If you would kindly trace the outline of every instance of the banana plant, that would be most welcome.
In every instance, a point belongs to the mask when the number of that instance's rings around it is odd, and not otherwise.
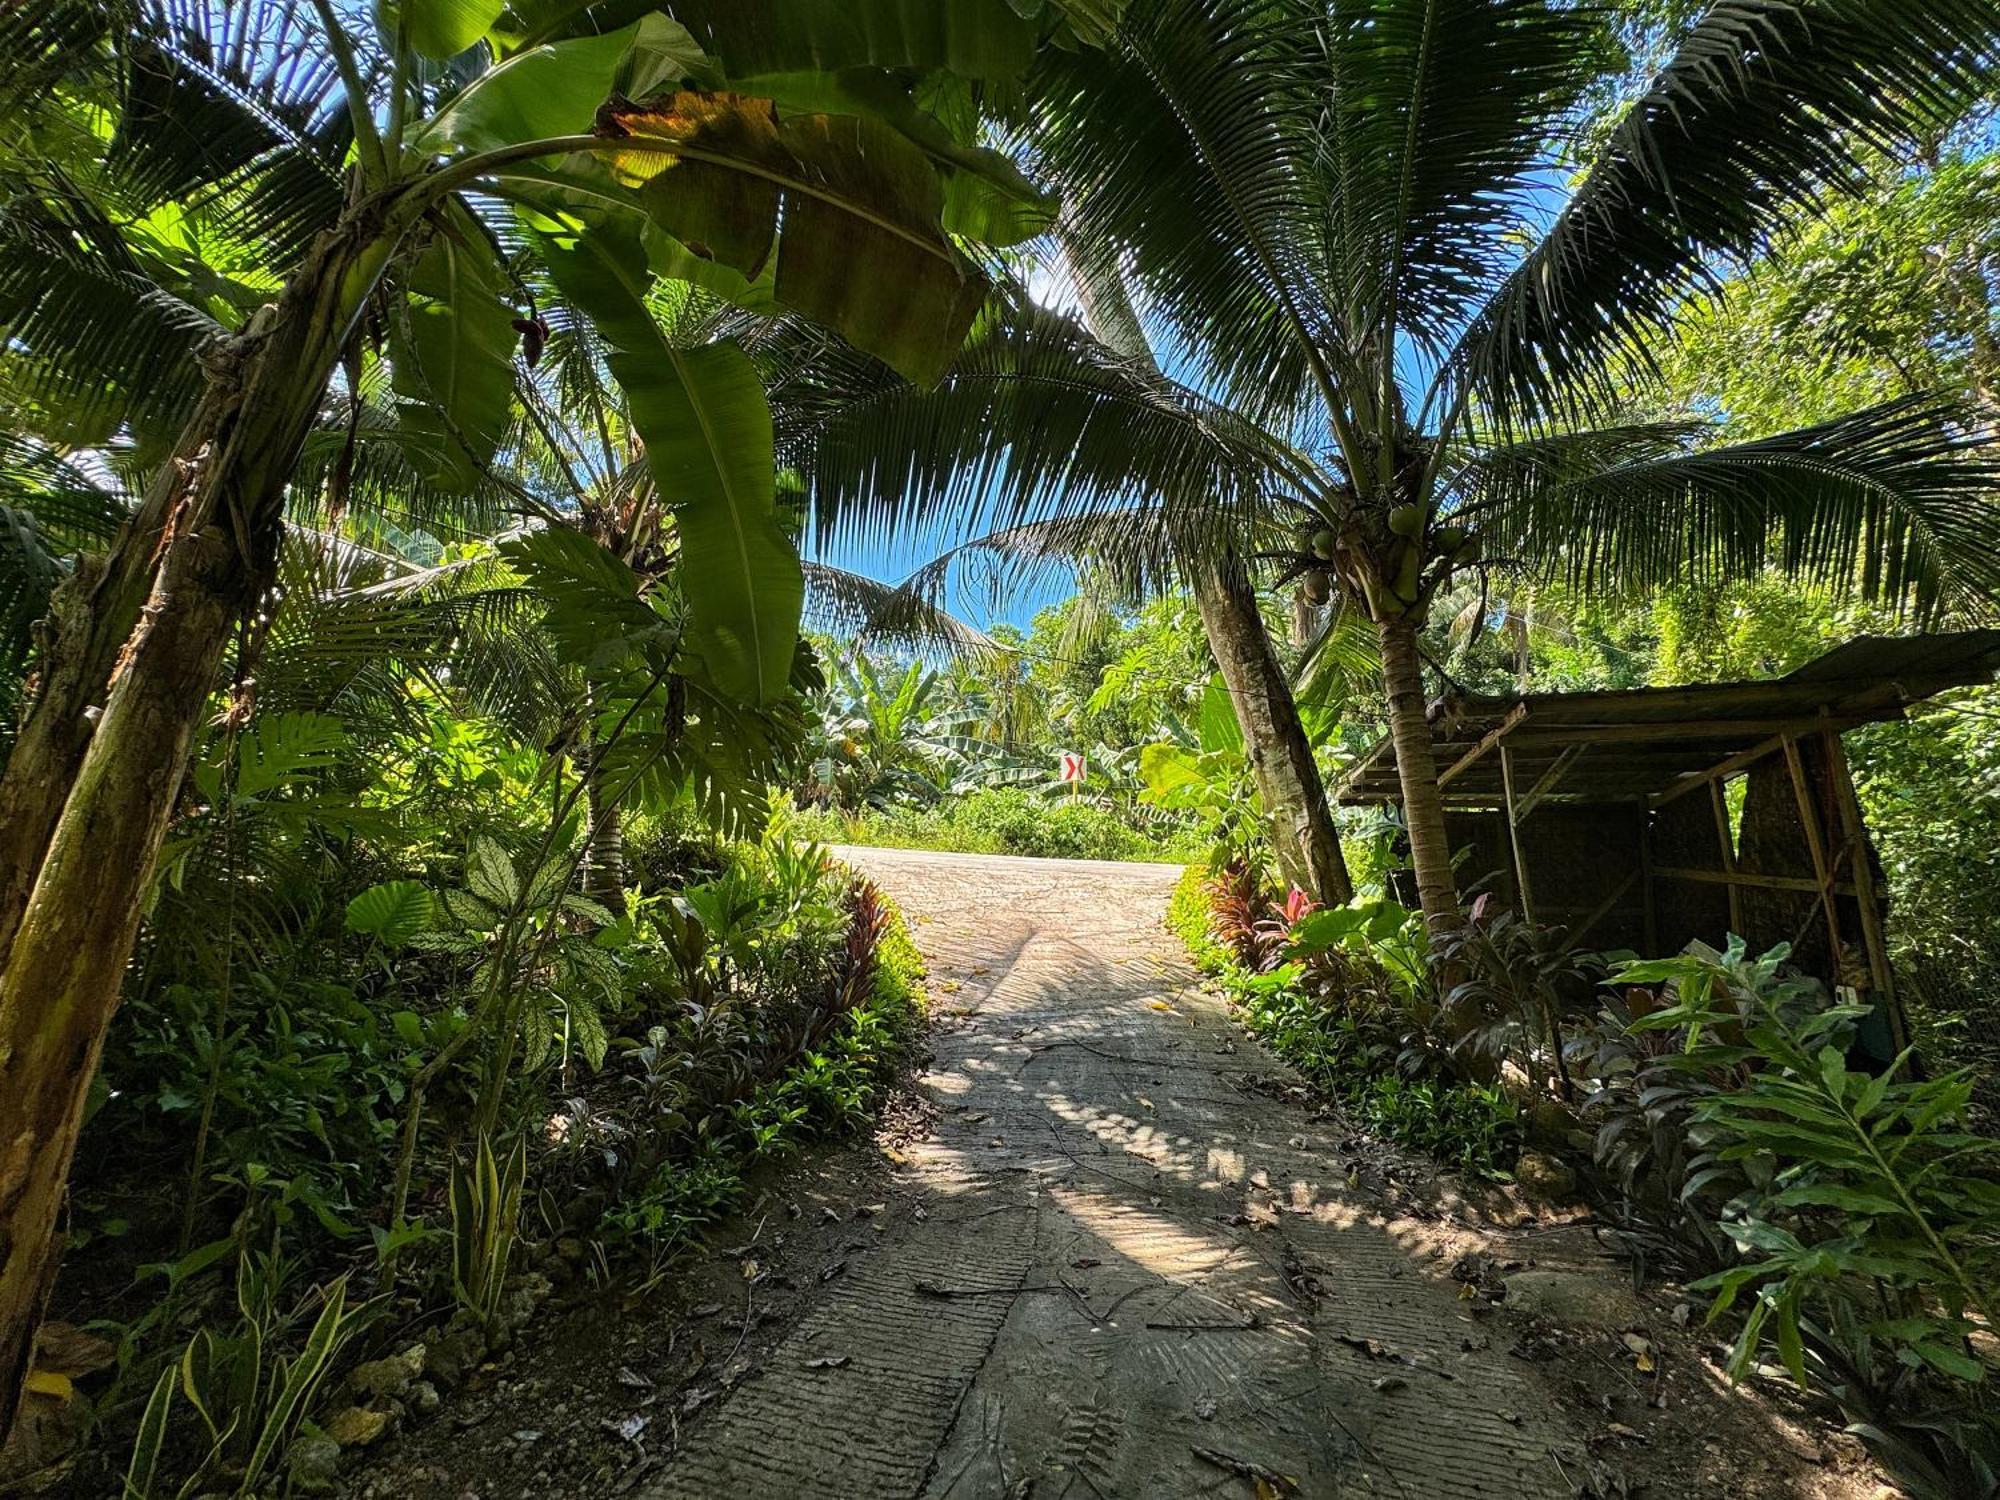
[[[227,640],[272,585],[287,484],[339,370],[352,388],[387,360],[410,443],[437,482],[462,482],[490,463],[507,421],[516,354],[530,360],[543,330],[515,295],[520,261],[542,255],[615,349],[641,434],[689,549],[688,646],[719,693],[758,705],[784,694],[794,653],[798,565],[775,522],[769,412],[738,348],[686,357],[648,338],[647,295],[660,279],[699,280],[753,307],[785,306],[922,381],[943,370],[984,296],[984,283],[953,234],[1003,241],[1035,232],[1039,206],[1015,170],[971,141],[974,91],[1024,69],[1046,27],[1002,5],[956,0],[918,18],[894,4],[670,2],[603,33],[588,9],[554,0],[400,0],[359,28],[329,1],[60,0],[11,10],[0,26],[8,182],[19,200],[0,259],[0,320],[9,328],[8,373],[61,409],[82,391],[105,432],[136,421],[141,501],[102,555],[81,559],[51,602],[50,629],[0,792],[0,1135],[29,1145],[0,1187],[0,1426],[11,1420],[54,1261],[50,1246],[88,1077],[112,1013],[174,797]]]

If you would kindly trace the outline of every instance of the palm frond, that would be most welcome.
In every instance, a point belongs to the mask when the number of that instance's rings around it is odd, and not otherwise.
[[[200,384],[195,352],[224,330],[210,313],[168,291],[140,263],[104,210],[58,172],[50,171],[38,183],[0,182],[9,195],[0,208],[0,327],[7,331],[14,382],[55,411],[55,423],[76,440],[100,440],[125,422],[150,432],[175,429]]]
[[[1133,0],[1103,51],[1045,49],[1028,81],[1035,127],[1027,138],[1033,166],[1063,198],[1066,217],[1081,240],[1123,252],[1147,311],[1164,319],[1181,345],[1199,350],[1227,401],[1258,421],[1293,412],[1307,392],[1329,390],[1327,296],[1316,286],[1324,221],[1322,176],[1315,172],[1316,125],[1322,105],[1312,64],[1326,20],[1324,5],[1303,0]]]
[[[1346,336],[1386,349],[1402,329],[1439,348],[1497,282],[1495,265],[1537,184],[1531,179],[1563,114],[1595,75],[1597,17],[1589,10],[1533,0],[1387,0],[1383,3],[1328,6],[1324,67],[1329,86],[1321,131],[1324,173],[1332,182],[1326,282],[1359,323]]]
[[[61,108],[57,86],[81,72],[104,67],[110,59],[110,39],[129,32],[136,19],[136,3],[116,4],[101,0],[41,0],[0,9],[0,57],[7,58],[7,68],[0,72],[0,120],[26,119],[46,108]]]
[[[1504,505],[1572,480],[1593,478],[1610,469],[1683,453],[1712,428],[1709,423],[1664,419],[1611,425],[1576,431],[1549,432],[1478,446],[1475,440],[1458,458],[1457,467],[1444,477],[1441,488],[1469,518],[1482,509]]]
[[[222,3],[218,0],[148,0],[140,24],[121,46],[125,94],[106,162],[120,188],[141,204],[193,200],[217,210],[244,239],[259,238],[269,259],[282,266],[303,252],[312,232],[335,219],[343,202],[343,159],[352,135],[337,70],[310,6],[291,0]]]
[[[921,592],[819,562],[803,562],[806,587],[806,618],[813,628],[853,638],[860,645],[886,644],[903,647],[927,655],[951,657],[978,656],[997,649],[995,642],[983,632],[961,620]]]
[[[1107,594],[1134,601],[1170,590],[1179,579],[1178,539],[1155,506],[1127,506],[1066,514],[991,531],[941,550],[905,579],[900,588],[920,597],[938,600],[955,589],[987,600],[997,611],[1020,597],[1061,584],[1076,584],[1081,609],[1092,607]]]
[[[1991,443],[1970,433],[1960,404],[1922,396],[1902,398],[1817,426],[1745,443],[1626,462],[1540,484],[1505,484],[1474,512],[1489,534],[1488,551],[1512,554],[1574,586],[1642,588],[1744,575],[1774,564],[1789,575],[1833,586],[1931,618],[1944,608],[1988,613],[2000,591],[2000,464]]]
[[[1311,466],[1273,437],[1136,361],[1115,356],[1068,318],[1025,302],[992,315],[937,387],[919,390],[874,363],[825,345],[772,390],[782,460],[801,472],[819,533],[872,540],[919,531],[943,538],[1143,502],[1163,506],[1195,538],[1259,515],[1270,491]]]
[[[108,543],[129,512],[128,498],[116,487],[103,484],[60,455],[26,439],[0,434],[0,741],[11,738],[19,696],[32,654],[34,628],[47,612],[50,596],[68,573],[76,553]]]
[[[1494,420],[1521,423],[1611,397],[1620,376],[1648,366],[1647,345],[1665,333],[1691,293],[1715,289],[1720,259],[1756,254],[1781,232],[1791,214],[1860,184],[1867,152],[1906,156],[1913,138],[1938,130],[1992,84],[2000,27],[1987,0],[1718,0],[1614,131],[1554,224],[1469,325],[1448,368]]]

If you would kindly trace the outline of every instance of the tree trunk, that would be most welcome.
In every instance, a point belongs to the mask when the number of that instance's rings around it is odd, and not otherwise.
[[[1209,641],[1243,729],[1249,759],[1283,877],[1322,904],[1339,905],[1353,900],[1353,889],[1316,759],[1247,579],[1233,559],[1220,570],[1192,570],[1195,596]]]
[[[586,836],[582,873],[583,893],[617,915],[624,915],[625,863],[622,836],[622,812],[618,804],[607,797],[598,772],[598,746],[593,733],[582,772],[586,778]]]
[[[1413,865],[1422,909],[1433,938],[1458,925],[1460,917],[1435,761],[1432,733],[1426,714],[1415,619],[1406,615],[1378,621],[1383,677]]]
[[[322,238],[283,294],[206,360],[209,383],[180,438],[103,566],[82,569],[55,614],[63,635],[52,644],[34,708],[0,785],[0,813],[6,819],[0,880],[0,1173],[0,1434],[8,1428],[28,1371],[36,1326],[61,1256],[56,1229],[87,1093],[115,1010],[158,853],[232,626],[263,592],[275,569],[283,493],[357,311],[387,259],[392,240],[379,202]]]

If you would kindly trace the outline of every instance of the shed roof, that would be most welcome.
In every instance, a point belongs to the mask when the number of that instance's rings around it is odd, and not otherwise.
[[[1522,695],[1448,695],[1429,708],[1440,779],[1447,805],[1494,806],[1503,798],[1502,744],[1512,762],[1515,798],[1525,806],[1547,799],[1590,801],[1661,799],[1734,758],[1746,763],[1775,748],[1787,736],[1900,718],[1906,706],[1953,687],[1992,681],[2000,671],[2000,628],[1946,634],[1855,638],[1780,679],[1656,688]],[[1335,785],[1335,800],[1351,804],[1381,803],[1400,799],[1394,747],[1386,735]]]

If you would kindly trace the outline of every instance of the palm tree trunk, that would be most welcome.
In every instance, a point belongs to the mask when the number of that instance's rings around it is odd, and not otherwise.
[[[1351,902],[1354,891],[1317,763],[1249,582],[1233,559],[1219,569],[1193,570],[1194,593],[1207,635],[1243,729],[1248,754],[1283,878],[1325,905]]]
[[[1435,761],[1432,733],[1426,713],[1415,617],[1400,615],[1378,621],[1383,677],[1388,702],[1391,736],[1396,754],[1407,831],[1421,907],[1433,937],[1456,926],[1460,918]]]
[[[1183,546],[1179,560],[1192,585],[1210,644],[1236,709],[1281,871],[1286,881],[1323,904],[1343,905],[1353,900],[1353,887],[1316,760],[1251,589],[1235,558],[1213,569]],[[1091,333],[1108,348],[1157,370],[1155,358],[1114,259],[1097,255],[1065,223],[1056,229]]]
[[[598,766],[600,748],[593,728],[581,771],[585,777],[587,827],[581,880],[584,894],[617,915],[624,915],[625,863],[622,836],[622,812],[618,805],[606,797]]]
[[[266,589],[275,569],[283,493],[357,310],[385,263],[390,245],[379,204],[323,237],[283,295],[208,359],[209,386],[138,512],[101,568],[91,568],[65,602],[32,718],[0,782],[0,808],[8,819],[0,877],[6,907],[0,955],[0,1434],[10,1425],[28,1370],[37,1323],[61,1256],[56,1230],[87,1093],[115,1009],[159,851],[232,626]]]

